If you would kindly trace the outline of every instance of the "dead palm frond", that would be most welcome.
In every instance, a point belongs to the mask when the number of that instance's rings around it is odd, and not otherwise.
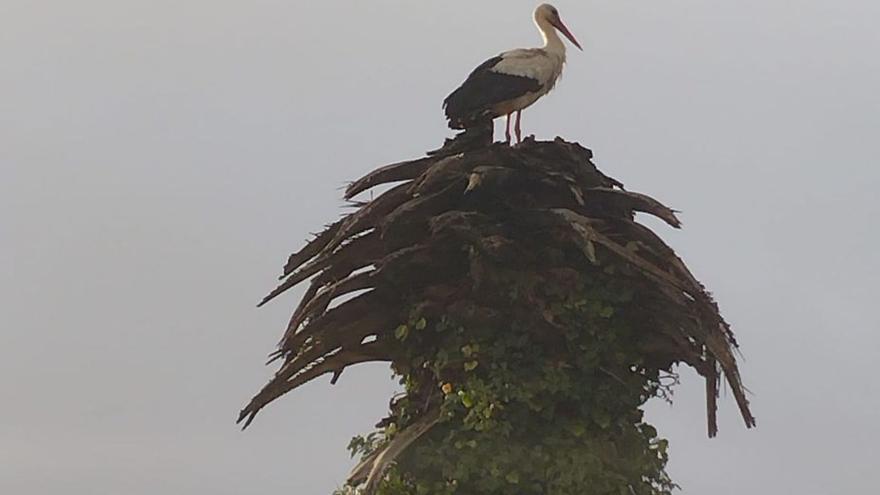
[[[721,375],[726,378],[747,426],[754,425],[734,354],[737,343],[709,292],[699,283],[670,247],[648,228],[635,221],[636,212],[655,216],[676,229],[681,225],[674,211],[646,195],[624,190],[621,183],[601,173],[591,161],[591,151],[561,139],[546,143],[529,139],[517,147],[481,142],[485,133],[469,141],[457,140],[424,158],[387,165],[352,183],[345,192],[346,200],[377,186],[397,183],[372,200],[360,202],[354,211],[328,227],[287,260],[280,285],[261,304],[310,279],[309,287],[295,311],[273,358],[281,361],[279,371],[241,412],[239,419],[246,427],[263,407],[298,386],[328,373],[334,382],[347,366],[370,361],[397,361],[400,357],[400,343],[394,333],[414,305],[427,317],[452,314],[464,319],[493,319],[497,314],[481,291],[481,283],[498,263],[532,268],[541,277],[562,276],[569,271],[582,271],[582,265],[553,266],[544,252],[578,250],[585,262],[602,265],[605,260],[627,267],[627,280],[653,302],[646,309],[642,354],[657,369],[669,370],[676,363],[687,363],[706,379],[709,436],[716,434],[716,403]],[[355,471],[359,481],[366,478],[376,465]],[[427,413],[418,425],[434,424],[436,418]],[[408,443],[419,435],[402,436]]]

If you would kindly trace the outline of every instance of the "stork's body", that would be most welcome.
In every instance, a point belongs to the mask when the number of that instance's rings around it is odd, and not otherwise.
[[[542,4],[534,11],[534,20],[544,39],[544,46],[540,48],[518,49],[504,52],[478,66],[469,76],[464,83],[444,100],[444,106],[449,125],[452,129],[461,129],[502,116],[507,116],[506,140],[510,143],[510,116],[516,112],[515,130],[517,142],[521,142],[521,112],[551,90],[559,79],[566,59],[565,46],[558,34],[557,29],[579,48],[579,44],[560,19],[557,9],[547,4]]]

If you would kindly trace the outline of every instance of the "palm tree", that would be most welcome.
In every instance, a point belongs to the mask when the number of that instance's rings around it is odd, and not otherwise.
[[[425,157],[381,167],[349,185],[344,195],[356,208],[291,255],[283,270],[282,283],[261,305],[298,284],[311,280],[273,357],[282,363],[274,378],[243,408],[239,419],[246,427],[265,405],[308,381],[329,373],[333,384],[350,365],[374,361],[389,361],[406,392],[392,400],[389,416],[379,423],[377,433],[354,439],[350,448],[363,459],[350,476],[347,492],[392,494],[441,493],[667,493],[675,486],[665,473],[666,443],[642,418],[641,406],[651,397],[667,395],[677,363],[687,363],[706,379],[708,435],[716,434],[716,403],[721,375],[725,376],[747,426],[754,426],[735,358],[736,340],[712,298],[671,249],[652,231],[635,220],[635,212],[656,216],[675,228],[681,227],[674,211],[648,196],[630,191],[594,167],[590,150],[558,138],[550,143],[529,139],[515,147],[491,142],[490,129],[468,131]],[[385,190],[367,202],[351,199],[378,186]]]

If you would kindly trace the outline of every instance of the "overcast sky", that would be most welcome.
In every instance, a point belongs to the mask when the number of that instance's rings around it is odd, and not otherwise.
[[[273,372],[263,365],[301,291],[257,311],[255,304],[273,285],[287,254],[341,213],[340,186],[379,165],[417,156],[449,136],[439,104],[476,64],[500,51],[539,43],[531,18],[533,0],[435,1],[2,0],[0,9],[0,492],[32,495],[251,494],[267,493],[328,494],[343,481],[350,466],[346,443],[384,415],[394,386],[386,366],[362,366],[345,374],[336,387],[320,379],[270,406],[244,434],[233,424],[237,411]],[[523,114],[524,132],[547,140],[559,135],[593,149],[603,172],[682,211],[682,232],[651,222],[715,294],[743,345],[743,371],[760,427],[745,431],[730,395],[721,400],[720,436],[706,439],[702,381],[687,371],[672,408],[657,400],[648,416],[671,441],[671,473],[685,495],[866,493],[876,488],[880,383],[873,376],[880,353],[878,210],[880,136],[880,3],[873,1],[559,0],[556,5],[586,51],[570,51],[565,76],[555,91]]]

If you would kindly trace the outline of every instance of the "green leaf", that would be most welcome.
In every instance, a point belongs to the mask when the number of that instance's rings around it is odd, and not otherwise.
[[[421,318],[416,322],[415,327],[418,330],[422,330],[426,327],[427,323],[425,318]]]
[[[399,326],[398,326],[396,330],[395,331],[395,336],[397,339],[402,341],[405,340],[408,335],[409,331],[409,327],[407,325],[403,324]]]
[[[606,429],[610,426],[611,422],[611,417],[606,411],[602,410],[596,410],[593,414],[593,418],[597,425],[601,427],[602,429]]]

